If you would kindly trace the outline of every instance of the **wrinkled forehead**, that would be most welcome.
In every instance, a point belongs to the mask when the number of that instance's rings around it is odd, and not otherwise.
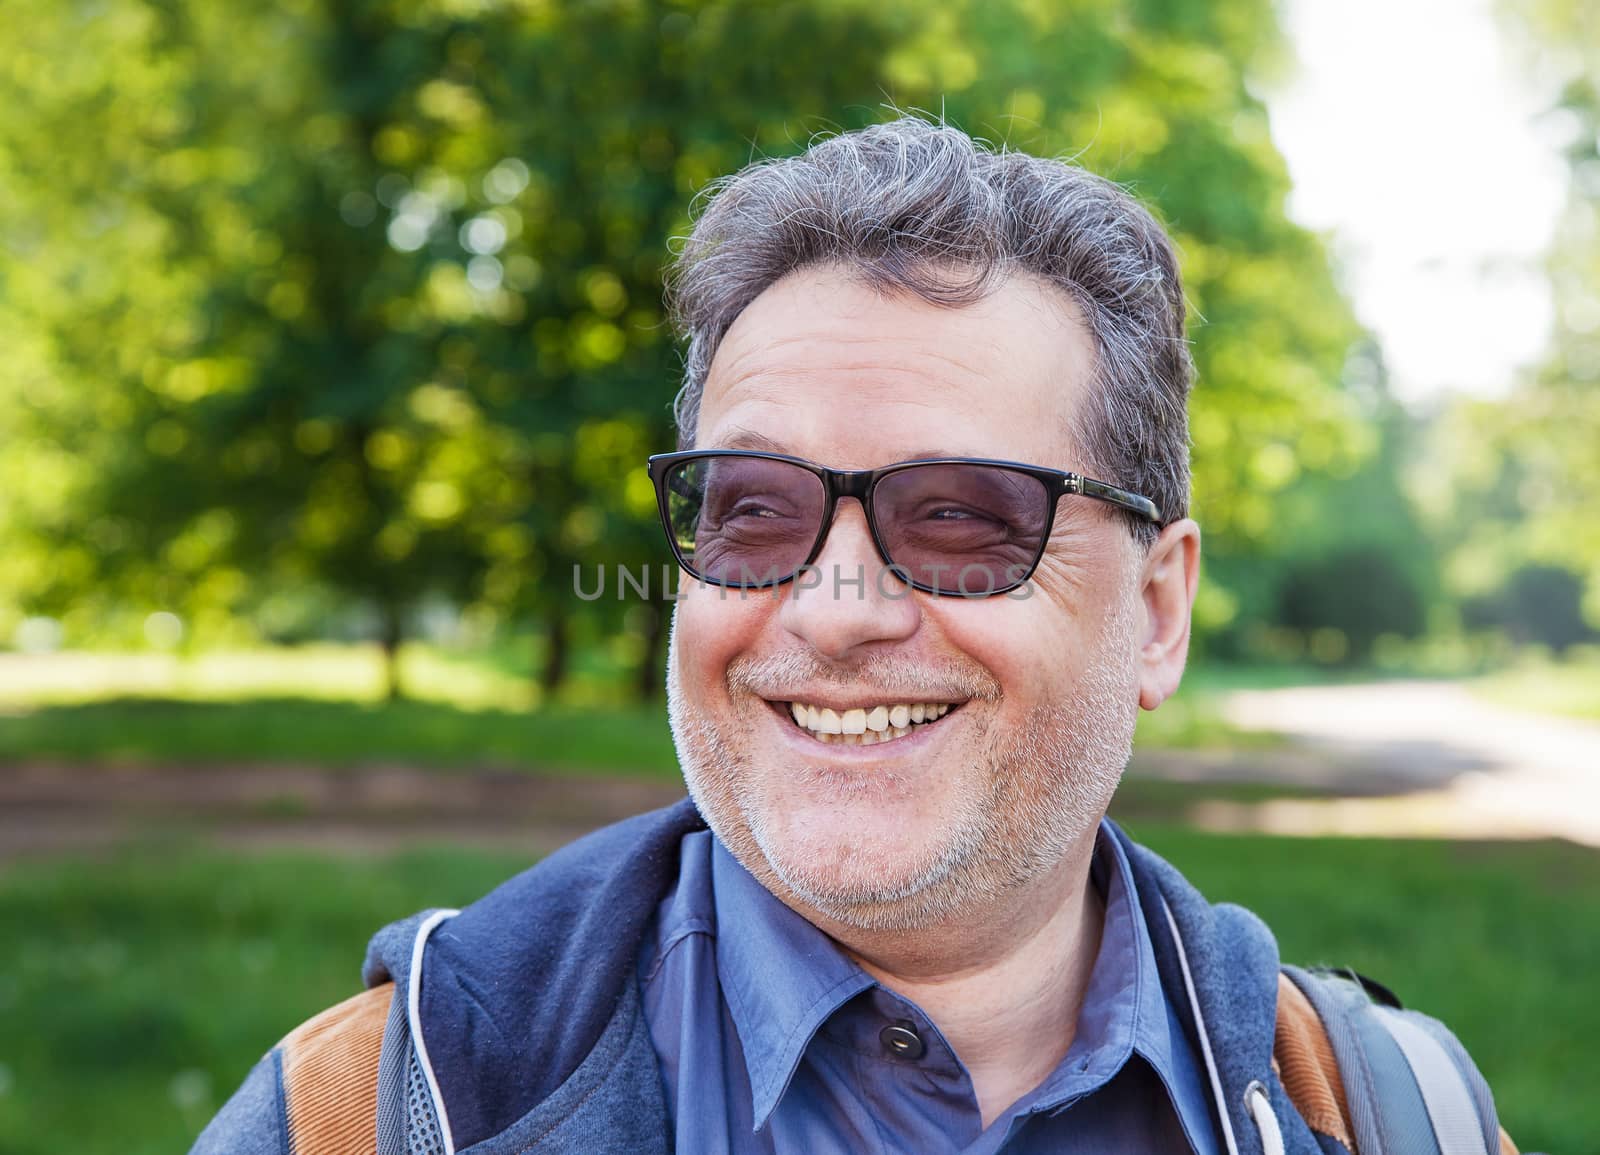
[[[781,450],[841,468],[867,468],[913,457],[947,455],[994,457],[1070,467],[1074,464],[1073,424],[1093,371],[1093,344],[1073,302],[1062,291],[1030,276],[1013,277],[979,300],[960,306],[938,305],[908,292],[885,292],[840,268],[813,268],[793,274],[764,291],[734,322],[720,345],[707,374],[696,437],[696,446]]]

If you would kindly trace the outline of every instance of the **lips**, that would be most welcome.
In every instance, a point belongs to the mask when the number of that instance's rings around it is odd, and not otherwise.
[[[848,708],[842,710],[801,701],[790,701],[786,703],[774,703],[775,707],[787,712],[795,725],[822,742],[849,745],[870,745],[903,737],[920,727],[936,722],[960,704],[945,702],[885,702]]]

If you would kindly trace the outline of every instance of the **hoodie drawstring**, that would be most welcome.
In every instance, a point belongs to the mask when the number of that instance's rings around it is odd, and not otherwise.
[[[1233,1131],[1226,1098],[1193,981],[1181,935],[1170,907],[1163,898],[1163,908],[1176,948],[1187,995],[1197,1028],[1202,1053],[1221,1124],[1228,1155],[1239,1155],[1239,1148]],[[1264,1155],[1284,1155],[1285,1151],[1281,1128],[1264,1087],[1259,1081],[1253,1081],[1246,1089],[1244,1101],[1246,1108],[1260,1135]]]
[[[1285,1149],[1280,1126],[1265,1089],[1259,1081],[1253,1081],[1245,1091],[1245,1105],[1260,1134],[1265,1155],[1284,1155]]]

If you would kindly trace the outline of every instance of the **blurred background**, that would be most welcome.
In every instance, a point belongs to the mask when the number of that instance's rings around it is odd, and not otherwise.
[[[8,0],[0,9],[0,1152],[182,1151],[264,1049],[304,1017],[353,992],[367,935],[419,907],[460,905],[581,831],[680,793],[661,695],[668,565],[642,460],[675,443],[668,414],[682,362],[661,314],[661,270],[698,190],[748,161],[916,108],[1025,151],[1065,155],[1135,191],[1177,236],[1193,307],[1195,508],[1207,541],[1191,674],[1179,698],[1144,719],[1116,815],[1211,894],[1259,909],[1295,962],[1353,965],[1455,1027],[1496,1088],[1503,1119],[1525,1151],[1600,1152],[1592,982],[1600,938],[1600,14],[1581,0],[1096,0],[685,2],[664,0]],[[617,566],[644,579],[650,596],[617,589]]]

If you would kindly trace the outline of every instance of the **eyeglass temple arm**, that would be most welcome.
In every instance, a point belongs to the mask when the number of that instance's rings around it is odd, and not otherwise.
[[[1158,509],[1150,499],[1115,486],[1069,472],[1064,483],[1064,491],[1104,501],[1139,515],[1151,522],[1159,524],[1160,516]]]

